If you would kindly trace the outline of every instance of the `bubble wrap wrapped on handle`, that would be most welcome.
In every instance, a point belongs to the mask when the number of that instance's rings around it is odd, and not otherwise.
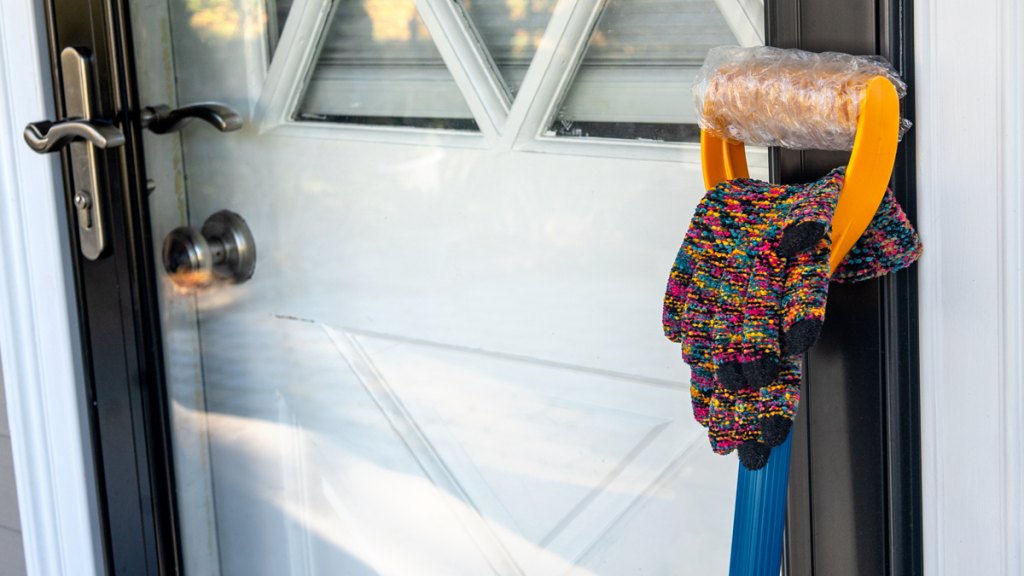
[[[851,150],[853,146],[861,97],[868,81],[875,76],[884,76],[893,83],[901,99],[906,93],[906,86],[891,65],[880,57],[854,56],[834,52],[818,53],[770,47],[743,48],[729,46],[712,48],[694,82],[693,93],[700,127],[719,137],[753,145],[785,147],[791,149]],[[900,139],[911,124],[903,118],[900,129]]]

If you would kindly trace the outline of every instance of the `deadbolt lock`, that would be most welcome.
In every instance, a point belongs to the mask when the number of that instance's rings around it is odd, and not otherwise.
[[[174,284],[182,288],[193,289],[205,288],[218,283],[244,283],[254,274],[256,259],[256,247],[249,227],[241,216],[233,212],[222,210],[210,216],[199,230],[189,227],[180,227],[171,231],[165,239],[162,252],[164,268]]]

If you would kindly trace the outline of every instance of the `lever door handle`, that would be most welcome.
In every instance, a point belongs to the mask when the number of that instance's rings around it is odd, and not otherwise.
[[[66,118],[56,121],[45,120],[28,124],[23,133],[27,145],[38,154],[49,153],[68,147],[72,180],[74,188],[73,201],[77,219],[80,249],[85,258],[95,261],[102,256],[107,247],[103,210],[105,201],[102,194],[99,165],[104,161],[97,150],[118,147],[125,144],[125,137],[122,131],[106,120],[92,117],[96,104],[92,86],[93,63],[90,51],[85,48],[69,46],[61,51],[60,62]]]
[[[156,134],[163,134],[177,132],[194,119],[203,120],[222,132],[229,132],[239,130],[242,126],[242,120],[240,114],[229,106],[214,102],[203,102],[188,105],[175,109],[165,105],[161,105],[144,108],[141,113],[140,118],[143,126]]]
[[[60,150],[68,143],[81,140],[89,142],[97,148],[104,149],[117,147],[124,144],[125,138],[121,130],[111,125],[88,120],[63,120],[58,122],[44,121],[34,122],[27,125],[24,131],[24,137],[26,142],[31,149],[39,153],[48,153]]]

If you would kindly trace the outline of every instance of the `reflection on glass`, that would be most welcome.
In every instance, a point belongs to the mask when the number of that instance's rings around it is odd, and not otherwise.
[[[267,0],[268,28],[270,52],[270,56],[272,57],[285,26],[292,6],[293,0]]]
[[[737,8],[725,14],[720,7],[727,4],[713,0],[609,0],[590,38],[590,42],[572,85],[550,125],[548,134],[561,136],[614,138],[677,142],[698,142],[699,136],[690,90],[692,80],[710,48],[720,45],[762,43],[763,2],[737,2]]]
[[[417,11],[414,0],[362,0],[337,3],[331,24],[327,27],[318,58],[295,116],[297,120],[397,126],[409,126],[459,130],[476,130],[477,126],[470,111]]]
[[[539,45],[556,4],[556,0],[458,0],[473,23],[482,41],[512,94],[517,93],[531,61]]]
[[[262,0],[183,0],[189,17],[188,24],[191,29],[197,32],[199,37],[206,41],[227,41],[239,39],[249,40],[261,37],[265,33],[267,26],[267,14]]]

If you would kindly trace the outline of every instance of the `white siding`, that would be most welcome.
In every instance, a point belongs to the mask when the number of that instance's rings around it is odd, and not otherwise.
[[[1019,30],[1024,26],[1024,14],[1017,0],[923,0],[916,2],[917,114],[919,222],[926,250],[920,265],[923,470],[925,573],[934,576],[969,574],[1016,576],[1024,573],[1022,558],[1022,476],[1024,417],[1022,406],[1022,346],[1024,283],[1022,276],[1022,214],[1024,138],[1021,110],[1024,87],[1022,43]]]

